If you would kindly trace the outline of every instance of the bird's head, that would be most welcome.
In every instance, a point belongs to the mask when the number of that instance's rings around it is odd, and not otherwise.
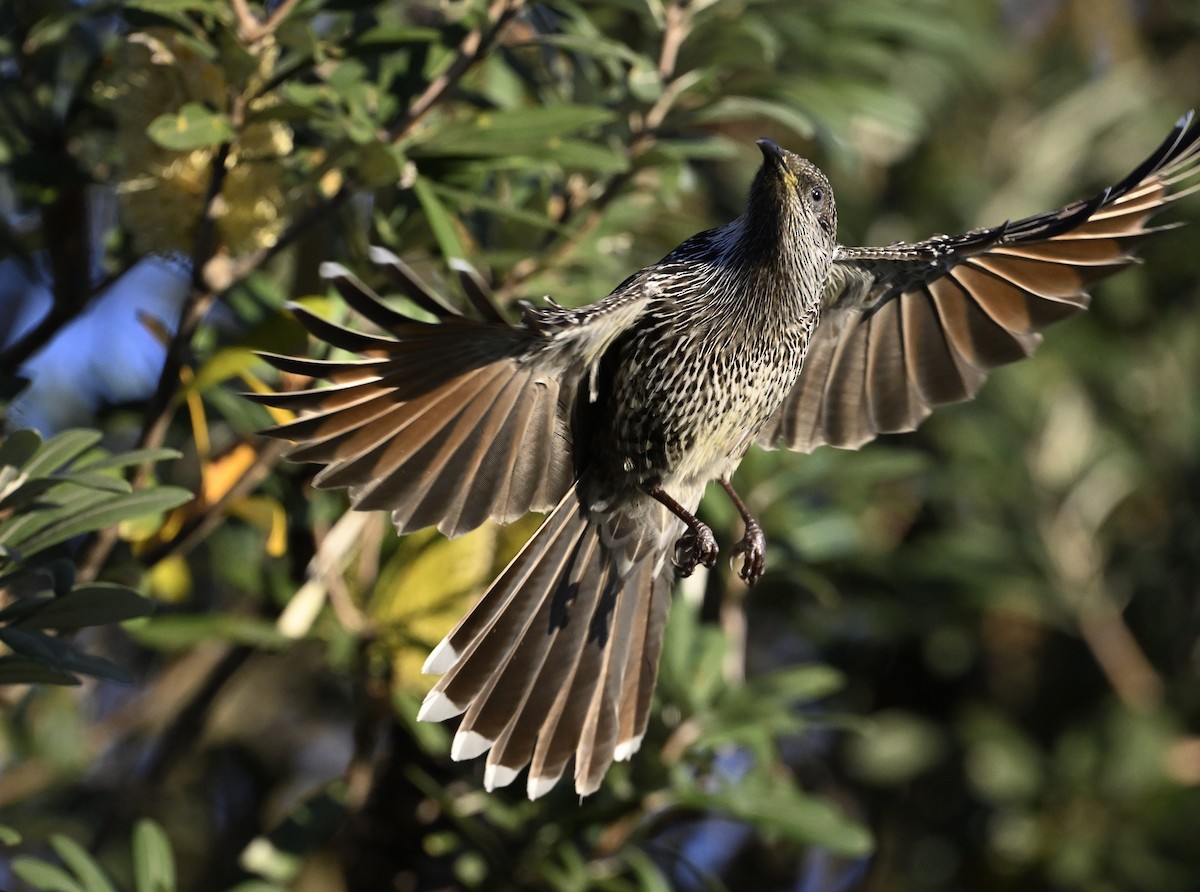
[[[831,253],[836,241],[837,217],[833,194],[827,177],[812,163],[783,149],[770,139],[758,139],[757,143],[763,155],[763,163],[752,185],[746,216],[755,237],[770,241],[777,239],[781,246],[815,246],[819,251]]]

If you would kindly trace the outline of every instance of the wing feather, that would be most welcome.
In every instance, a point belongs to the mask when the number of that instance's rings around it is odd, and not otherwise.
[[[759,435],[760,445],[810,451],[824,444],[855,449],[880,433],[912,430],[938,405],[974,397],[991,369],[1032,354],[1044,328],[1087,307],[1091,285],[1137,261],[1136,252],[1148,236],[1178,224],[1150,225],[1154,215],[1200,187],[1199,183],[1179,189],[1173,187],[1200,172],[1200,128],[1190,113],[1179,120],[1168,138],[1124,180],[1096,195],[1057,210],[954,237],[938,236],[916,244],[899,243],[881,248],[839,248],[821,305],[822,315],[800,375],[780,409]]]

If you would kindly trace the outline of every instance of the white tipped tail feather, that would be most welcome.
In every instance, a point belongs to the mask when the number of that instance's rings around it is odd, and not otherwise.
[[[445,673],[426,698],[418,718],[435,722],[465,712],[454,740],[452,758],[469,759],[490,750],[483,780],[488,789],[509,785],[526,765],[530,766],[526,789],[532,799],[545,795],[558,782],[573,757],[576,791],[583,796],[595,791],[613,760],[634,752],[644,735],[674,571],[654,547],[671,525],[667,517],[652,506],[641,524],[648,535],[615,540],[609,517],[586,510],[573,487],[473,609],[431,654],[425,667]]]

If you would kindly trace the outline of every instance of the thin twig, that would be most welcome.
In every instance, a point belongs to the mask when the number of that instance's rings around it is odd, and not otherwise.
[[[285,0],[264,20],[259,20],[251,11],[246,0],[232,0],[232,4],[238,24],[238,35],[243,42],[252,44],[273,33],[299,2],[299,0]]]
[[[631,129],[629,144],[629,168],[610,177],[598,195],[575,204],[567,201],[559,218],[557,233],[550,234],[535,255],[515,264],[494,290],[499,299],[511,298],[525,281],[540,270],[559,265],[600,222],[607,207],[634,178],[636,159],[652,147],[670,109],[680,94],[692,82],[687,74],[673,78],[678,62],[678,52],[691,29],[691,19],[685,2],[675,2],[667,10],[657,69],[665,85],[659,97]],[[563,228],[581,211],[586,209],[587,214],[569,233],[562,233]]]
[[[169,556],[185,555],[201,543],[224,521],[227,509],[230,504],[254,491],[276,465],[289,444],[283,441],[273,440],[259,448],[252,462],[235,482],[215,501],[206,507],[203,513],[184,526],[182,530],[170,540],[139,554],[139,558],[145,565],[150,566]]]
[[[387,137],[392,142],[399,140],[455,86],[472,66],[482,58],[512,18],[524,5],[525,0],[493,0],[487,11],[488,28],[476,28],[468,33],[461,43],[454,59],[447,68],[430,82],[422,93],[409,107],[407,112],[388,130]]]
[[[178,391],[180,374],[197,328],[216,300],[216,292],[205,283],[205,268],[216,250],[217,240],[215,209],[224,180],[230,143],[223,143],[215,153],[204,213],[199,221],[192,259],[192,287],[181,308],[177,327],[169,343],[154,395],[148,402],[144,414],[143,428],[137,445],[142,448],[153,448],[163,444],[171,420],[173,399]],[[108,527],[95,534],[82,550],[78,566],[78,579],[89,582],[97,577],[116,544],[118,535],[116,527]],[[154,463],[148,462],[137,467],[133,474],[132,485],[138,489],[149,477]]]
[[[674,2],[667,8],[663,38],[658,65],[658,71],[663,81],[668,80],[674,73],[677,63],[679,50],[690,29],[690,16],[686,3]]]

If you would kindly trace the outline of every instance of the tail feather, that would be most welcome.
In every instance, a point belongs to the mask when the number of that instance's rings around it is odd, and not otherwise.
[[[576,789],[582,796],[595,791],[609,765],[643,733],[673,575],[632,536],[633,523],[618,513],[586,510],[573,487],[470,613],[447,636],[427,661],[426,671],[445,672],[423,703],[420,718],[439,720],[465,711],[452,751],[454,758],[470,758],[490,749],[484,783],[490,789],[510,783],[529,764],[528,793],[534,799],[553,788],[574,755]],[[656,511],[642,517],[642,540],[661,541],[663,517]],[[610,526],[623,530],[624,555],[613,551]],[[630,562],[628,550],[647,554]]]
[[[660,572],[643,607],[646,615],[635,626],[635,634],[641,634],[630,645],[628,662],[625,669],[621,696],[618,738],[613,757],[619,761],[628,760],[640,747],[647,728],[651,701],[658,671],[667,616],[669,610],[674,579],[674,569],[668,563]]]
[[[530,626],[530,621],[544,601],[551,602],[561,597],[558,582],[570,565],[570,560],[585,528],[574,515],[578,510],[571,492],[559,505],[529,542],[431,657],[427,665],[439,654],[452,663],[427,697],[423,709],[444,700],[447,705],[438,707],[439,713],[453,707],[452,715],[464,711],[484,689],[492,675],[510,656]]]
[[[549,791],[559,780],[580,739],[593,691],[598,681],[601,657],[608,642],[609,622],[620,589],[615,584],[615,568],[593,527],[593,534],[571,568],[571,583],[578,593],[572,614],[564,617],[562,634],[567,640],[568,658],[560,665],[553,667],[559,690],[540,727],[529,771],[527,790],[530,798],[535,799]]]
[[[600,675],[584,719],[575,754],[575,786],[580,795],[589,795],[597,790],[609,765],[613,762],[620,728],[619,709],[624,680],[639,614],[639,598],[621,597],[617,602],[602,660]],[[651,591],[653,568],[643,562],[633,588],[635,592],[647,593]]]

